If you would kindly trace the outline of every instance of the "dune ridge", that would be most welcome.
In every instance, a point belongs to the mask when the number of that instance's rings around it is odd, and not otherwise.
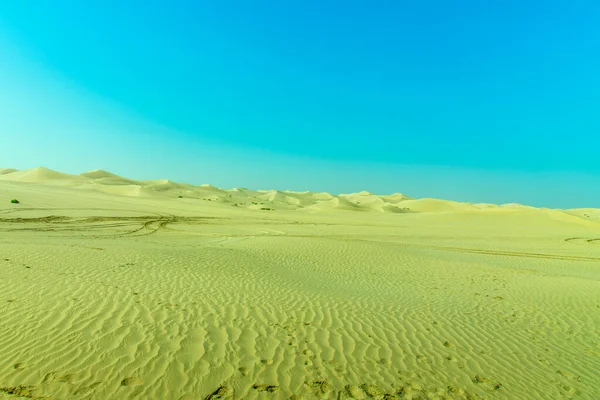
[[[0,168],[0,175],[3,175],[18,171],[16,169],[8,168]]]
[[[252,190],[245,188],[224,189],[207,184],[197,186],[174,182],[166,179],[152,180],[133,180],[99,169],[76,175],[62,173],[41,167],[26,170],[0,169],[0,181],[25,182],[72,187],[126,196],[144,197],[163,196],[167,198],[180,198],[207,201],[217,204],[253,210],[293,210],[311,212],[352,211],[386,213],[435,213],[520,212],[527,210],[541,210],[556,214],[566,213],[584,220],[599,220],[600,216],[596,211],[571,211],[540,209],[520,204],[476,204],[439,199],[415,198],[399,193],[388,195],[377,195],[366,191],[337,195],[325,192],[296,192],[288,190]]]

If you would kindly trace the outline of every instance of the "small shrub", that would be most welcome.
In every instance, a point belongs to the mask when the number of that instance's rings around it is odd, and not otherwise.
[[[14,204],[19,204],[20,202],[16,199],[12,199],[10,202]]]
[[[183,196],[181,195],[179,195],[178,198],[183,198]]]

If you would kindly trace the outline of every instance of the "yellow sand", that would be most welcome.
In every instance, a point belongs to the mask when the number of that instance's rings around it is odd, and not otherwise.
[[[412,199],[404,195],[378,196],[365,192],[346,195],[307,192],[231,190],[161,181],[134,181],[100,171],[74,176],[39,168],[27,171],[0,170],[0,399],[289,399],[430,399],[459,398],[522,399],[600,398],[600,211],[593,209],[562,211],[511,205],[479,205],[431,199]]]

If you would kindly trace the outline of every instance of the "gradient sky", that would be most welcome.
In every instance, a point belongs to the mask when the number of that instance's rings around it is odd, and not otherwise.
[[[600,3],[593,1],[419,1],[177,1],[30,1],[0,2],[0,166],[24,169],[42,165],[71,174],[101,168],[135,179],[165,178],[195,184],[210,183],[218,186],[344,192],[367,190],[380,194],[400,192],[417,197],[435,197],[464,201],[502,203],[514,202],[551,207],[600,207]]]

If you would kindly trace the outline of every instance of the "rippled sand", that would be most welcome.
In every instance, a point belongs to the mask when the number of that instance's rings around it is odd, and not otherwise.
[[[395,399],[528,399],[600,399],[600,223],[582,215],[524,208],[508,212],[443,212],[387,213],[337,211],[314,213],[280,210],[250,210],[191,199],[125,196],[30,183],[0,182],[0,398],[69,399]],[[19,205],[8,204],[13,195],[23,199]]]

